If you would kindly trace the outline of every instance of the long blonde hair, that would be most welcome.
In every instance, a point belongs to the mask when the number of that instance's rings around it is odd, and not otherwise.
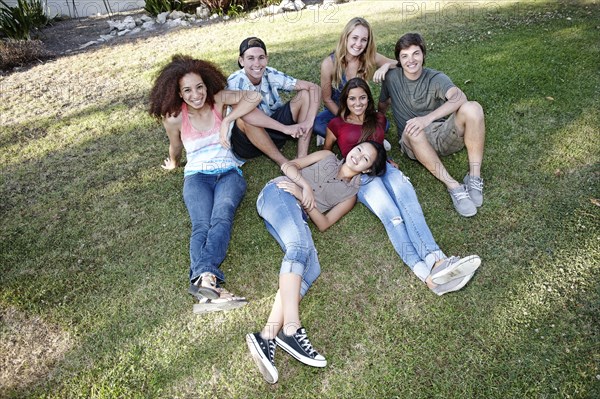
[[[368,31],[368,39],[366,47],[359,57],[359,67],[357,71],[357,76],[369,81],[374,72],[376,65],[376,46],[373,37],[373,33],[370,24],[363,18],[359,17],[355,17],[348,22],[342,32],[334,54],[334,70],[332,78],[332,87],[339,87],[342,81],[342,76],[347,65],[346,59],[348,38],[351,32],[358,26],[364,26]]]

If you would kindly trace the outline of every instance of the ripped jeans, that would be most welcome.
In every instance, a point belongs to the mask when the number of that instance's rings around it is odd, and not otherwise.
[[[302,298],[320,274],[320,266],[310,229],[304,218],[304,212],[294,196],[277,187],[275,183],[269,182],[263,189],[257,198],[257,208],[259,215],[263,218],[268,231],[277,241],[284,252],[279,274],[292,273],[302,276],[300,293]]]
[[[440,249],[427,225],[415,191],[408,178],[399,170],[387,163],[385,175],[375,178],[362,175],[362,183],[358,195],[359,201],[369,208],[382,222],[386,230],[391,243],[400,257],[423,282],[430,273],[433,266],[437,260],[447,258]]]

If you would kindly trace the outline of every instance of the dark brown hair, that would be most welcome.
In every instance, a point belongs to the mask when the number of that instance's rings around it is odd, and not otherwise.
[[[183,100],[180,95],[180,81],[187,73],[195,73],[201,77],[206,87],[207,92],[206,103],[213,107],[215,102],[214,97],[217,93],[225,88],[227,83],[226,79],[220,69],[213,64],[206,61],[195,59],[189,56],[177,54],[173,56],[171,62],[162,68],[157,77],[150,93],[150,105],[149,114],[159,119],[168,115],[177,116],[181,110]]]
[[[418,46],[421,50],[423,54],[423,65],[425,65],[426,49],[426,44],[424,38],[418,33],[407,33],[400,37],[396,44],[395,49],[395,57],[399,62],[400,51],[408,48],[413,45]]]
[[[347,100],[349,95],[349,91],[356,88],[360,88],[364,90],[367,95],[368,99],[367,109],[365,111],[365,115],[361,131],[361,136],[359,140],[359,143],[367,140],[370,136],[376,132],[377,119],[377,115],[374,102],[370,88],[366,81],[358,77],[349,80],[342,90],[340,98],[340,103],[338,111],[338,116],[342,117],[345,121],[350,113],[347,104]]]

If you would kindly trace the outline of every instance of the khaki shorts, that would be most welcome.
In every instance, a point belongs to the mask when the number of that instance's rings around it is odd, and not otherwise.
[[[446,156],[459,151],[464,147],[464,138],[457,135],[455,124],[455,114],[452,114],[446,121],[440,122],[434,122],[425,129],[425,133],[428,141],[439,156]],[[411,149],[405,144],[403,138],[400,142],[401,150],[410,158],[415,161],[416,157]]]

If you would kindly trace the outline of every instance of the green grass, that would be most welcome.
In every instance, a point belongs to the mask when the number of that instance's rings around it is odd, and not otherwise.
[[[265,398],[590,398],[600,396],[599,293],[600,265],[600,110],[600,4],[596,1],[562,2],[428,3],[424,14],[421,2],[361,1],[337,7],[189,29],[64,57],[0,78],[0,397],[61,398]],[[429,44],[427,66],[444,71],[486,111],[485,203],[475,218],[463,219],[455,213],[445,189],[424,168],[400,155],[396,144],[391,153],[414,184],[433,234],[446,254],[479,253],[484,263],[470,284],[458,293],[436,298],[398,259],[380,222],[361,205],[325,233],[313,232],[323,272],[301,305],[302,318],[317,349],[328,358],[328,366],[321,370],[305,367],[278,350],[276,357],[281,382],[271,387],[263,381],[248,353],[243,336],[262,327],[272,303],[282,253],[255,211],[255,199],[265,183],[280,173],[274,163],[260,157],[243,166],[249,189],[236,216],[229,254],[223,265],[229,289],[250,299],[250,305],[235,311],[199,317],[191,314],[192,300],[186,295],[190,222],[181,197],[182,171],[167,173],[158,166],[167,154],[168,142],[162,127],[146,115],[148,93],[156,73],[176,51],[211,60],[229,74],[235,70],[239,41],[252,34],[267,41],[271,65],[299,78],[318,82],[320,61],[332,50],[344,23],[355,15],[363,15],[373,24],[379,51],[391,57],[397,37],[408,30],[422,31]],[[443,159],[451,175],[461,178],[466,171],[465,151]],[[286,145],[285,155],[295,154],[295,145]],[[387,139],[397,142],[393,128]]]

